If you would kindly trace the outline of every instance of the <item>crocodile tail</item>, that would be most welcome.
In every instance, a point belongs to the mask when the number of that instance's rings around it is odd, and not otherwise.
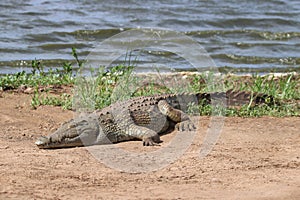
[[[211,104],[212,100],[212,96],[211,93],[197,93],[196,96],[198,104],[203,105]]]
[[[197,93],[196,95],[197,99],[200,104],[218,104],[222,103],[222,105],[227,106],[239,106],[252,104],[250,105],[253,106],[263,104],[271,105],[275,103],[275,99],[271,96],[266,94],[250,92],[246,91],[236,91],[231,89],[225,92],[202,93]]]
[[[227,101],[227,105],[230,106],[239,106],[247,104],[252,106],[264,104],[269,105],[275,104],[275,100],[274,97],[266,94],[253,92],[245,91],[235,91],[231,89],[226,92]]]

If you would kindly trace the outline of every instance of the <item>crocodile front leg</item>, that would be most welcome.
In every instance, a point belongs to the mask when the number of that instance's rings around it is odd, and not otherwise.
[[[161,113],[162,113],[167,116],[173,121],[177,123],[175,126],[176,129],[180,131],[186,131],[184,130],[191,131],[196,129],[196,128],[192,121],[190,119],[188,115],[182,111],[174,108],[165,100],[160,100],[158,103],[158,107]]]
[[[159,135],[154,131],[148,128],[141,126],[139,126],[133,123],[128,126],[125,133],[135,138],[139,139],[143,141],[143,145],[146,146],[152,146],[156,144],[161,142]]]

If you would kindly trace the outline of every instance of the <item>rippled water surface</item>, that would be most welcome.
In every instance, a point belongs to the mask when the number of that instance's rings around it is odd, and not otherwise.
[[[273,68],[289,69],[287,68],[299,68],[300,64],[300,0],[273,0],[265,1],[255,0],[251,1],[245,0],[235,1],[231,0],[223,1],[219,0],[201,1],[178,0],[160,1],[136,0],[119,1],[115,0],[105,1],[73,1],[69,0],[61,1],[26,0],[22,1],[10,0],[1,0],[0,5],[0,50],[1,54],[0,61],[0,73],[9,73],[27,69],[30,65],[30,61],[34,59],[40,59],[45,66],[56,67],[62,62],[72,60],[71,48],[76,47],[81,59],[84,58],[96,44],[111,36],[127,29],[141,27],[153,27],[166,28],[184,33],[199,42],[210,54],[218,67],[248,68],[252,69]],[[172,59],[168,58],[169,54],[162,54],[161,59],[152,59],[153,55],[145,54],[138,64],[146,66],[151,62],[174,62],[173,66],[178,69],[189,69],[190,66],[176,58]]]

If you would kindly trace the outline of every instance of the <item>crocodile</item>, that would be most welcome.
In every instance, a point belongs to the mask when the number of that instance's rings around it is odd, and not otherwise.
[[[41,136],[35,143],[39,148],[44,149],[72,147],[86,146],[93,145],[108,144],[137,139],[142,141],[144,146],[158,145],[161,141],[159,136],[171,130],[177,129],[179,131],[192,131],[197,128],[186,113],[190,104],[210,104],[214,101],[221,102],[225,105],[233,106],[246,104],[253,105],[270,103],[273,98],[264,94],[230,90],[225,92],[186,94],[162,94],[150,96],[135,97],[125,101],[117,102],[100,110],[80,115],[64,123],[53,133],[47,136]]]

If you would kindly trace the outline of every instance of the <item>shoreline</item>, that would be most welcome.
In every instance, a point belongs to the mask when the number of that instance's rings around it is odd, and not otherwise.
[[[226,67],[214,67],[214,71],[217,71],[218,73],[225,74],[249,75],[257,74],[261,75],[274,74],[285,74],[294,73],[299,74],[300,72],[300,66],[296,67],[278,67],[274,68],[264,67],[260,68],[238,67],[230,67],[224,66]],[[30,64],[33,60],[25,60],[27,61],[22,60],[14,67],[3,65],[6,63],[4,62],[0,62],[0,76],[2,76],[8,74],[13,74],[18,73],[24,70],[26,73],[30,73],[32,68],[31,68]],[[181,71],[187,73],[200,73],[194,68],[190,69],[186,68],[188,69],[168,69],[170,70],[174,70],[175,72],[179,72]],[[74,65],[74,60],[66,60],[68,61],[59,60],[57,64],[55,65],[59,66],[63,66],[65,62],[66,63],[73,63]],[[50,60],[43,60],[39,61],[41,62],[52,65],[54,64],[54,61]],[[150,73],[146,70],[151,68],[152,67],[145,68],[147,67],[143,67],[140,69],[144,71],[138,73]],[[47,67],[47,65],[46,64],[45,71],[47,71],[51,69],[62,68],[60,67]],[[206,71],[210,71],[206,68],[202,68],[200,74]],[[73,67],[75,71],[79,69],[78,67]],[[1,68],[5,68],[2,71]]]

